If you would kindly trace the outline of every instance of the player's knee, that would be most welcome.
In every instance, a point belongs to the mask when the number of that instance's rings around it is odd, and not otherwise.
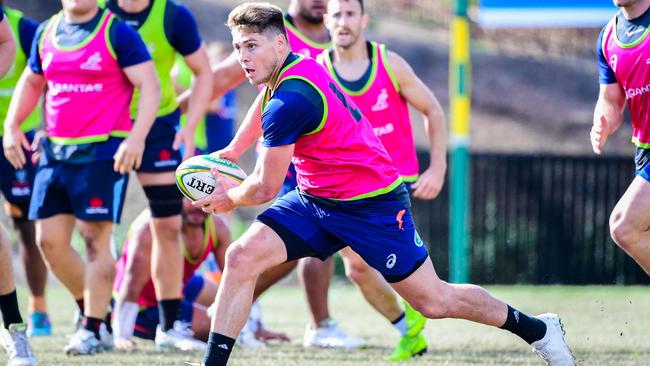
[[[42,253],[44,257],[49,257],[57,253],[60,246],[60,244],[55,236],[41,235],[37,241],[37,245]]]
[[[352,260],[351,261],[345,260],[345,271],[346,275],[352,282],[356,283],[360,283],[371,274],[371,269],[365,262]]]
[[[170,185],[161,185],[147,186],[143,187],[144,192],[148,200],[152,218],[165,218],[180,215],[182,211],[182,195],[180,191],[174,184]]]
[[[85,243],[85,245],[88,261],[92,262],[110,255],[110,251],[108,242],[104,243],[102,238],[104,228],[99,225],[85,225],[78,230]]]
[[[457,294],[450,285],[443,281],[436,281],[436,283],[432,283],[428,290],[407,300],[412,307],[428,319],[441,319],[451,317],[453,308],[458,305]]]
[[[226,253],[226,262],[225,264],[230,274],[240,278],[249,276],[252,277],[261,272],[259,268],[259,262],[254,254],[243,245],[237,243],[230,245]]]
[[[436,298],[423,298],[415,301],[409,302],[412,307],[419,312],[425,317],[429,319],[441,319],[450,317],[450,310],[448,301]]]
[[[621,213],[615,212],[610,216],[610,234],[614,242],[619,246],[626,251],[633,248],[639,236],[639,232],[629,221],[624,219],[624,217]]]

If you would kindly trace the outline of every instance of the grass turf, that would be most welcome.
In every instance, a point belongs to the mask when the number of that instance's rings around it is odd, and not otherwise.
[[[650,365],[650,346],[647,335],[650,324],[650,291],[644,287],[570,287],[499,286],[487,288],[495,295],[517,308],[530,314],[556,312],[562,316],[568,340],[580,365]],[[396,330],[368,306],[353,286],[337,285],[330,290],[331,313],[349,333],[367,339],[369,347],[363,350],[346,351],[303,349],[301,344],[304,327],[308,318],[304,296],[300,288],[289,286],[277,287],[268,292],[261,300],[267,328],[287,332],[293,341],[288,344],[273,344],[265,350],[255,351],[236,349],[231,358],[231,365],[308,365],[313,366],[382,365],[384,356],[390,353],[398,338]],[[508,332],[459,320],[428,321],[425,332],[429,341],[429,352],[422,357],[405,364],[432,365],[543,365],[542,361],[530,352],[530,347]],[[140,350],[130,353],[105,353],[90,357],[66,357],[62,351],[67,335],[73,331],[72,319],[76,305],[61,286],[51,286],[48,290],[49,313],[55,330],[52,337],[34,338],[31,342],[41,365],[181,365],[186,361],[201,361],[202,354],[157,353],[151,342],[140,341]],[[20,287],[21,304],[26,304],[26,287]],[[4,362],[4,356],[0,355],[0,363]]]

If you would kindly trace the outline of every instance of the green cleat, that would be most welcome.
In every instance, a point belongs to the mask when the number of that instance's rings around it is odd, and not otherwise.
[[[426,339],[423,334],[418,334],[416,337],[402,336],[396,348],[392,354],[386,358],[386,361],[391,362],[396,362],[405,361],[410,359],[416,356],[420,356],[424,354],[427,350],[428,343]]]
[[[403,301],[405,314],[407,334],[405,335],[408,337],[415,337],[419,335],[423,330],[427,320],[424,316],[414,309],[405,301]]]

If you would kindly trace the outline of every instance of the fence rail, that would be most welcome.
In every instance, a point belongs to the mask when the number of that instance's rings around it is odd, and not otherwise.
[[[631,157],[608,157],[604,158],[522,155],[484,154],[474,153],[471,158],[470,198],[471,264],[471,282],[490,284],[532,283],[537,284],[561,283],[566,284],[627,284],[650,283],[650,279],[637,264],[613,243],[609,235],[608,221],[610,212],[635,175]],[[448,183],[439,197],[431,202],[413,200],[413,209],[420,234],[429,243],[431,256],[441,277],[447,278],[448,272],[449,211]],[[423,163],[428,159],[426,153],[421,153],[420,158]]]

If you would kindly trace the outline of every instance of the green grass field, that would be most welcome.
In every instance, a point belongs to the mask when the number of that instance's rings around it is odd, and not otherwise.
[[[561,314],[567,333],[567,338],[580,365],[650,365],[650,290],[644,287],[558,287],[501,286],[489,288],[494,294],[524,311],[535,314],[550,311]],[[390,352],[398,337],[395,330],[367,305],[352,286],[336,285],[331,289],[330,298],[332,313],[346,330],[367,340],[369,345],[368,349],[347,352],[330,350],[306,350],[301,347],[302,334],[308,318],[303,294],[298,287],[288,286],[274,288],[262,298],[264,318],[268,328],[287,332],[293,340],[290,344],[274,344],[262,351],[234,350],[231,365],[308,365],[312,366],[381,365],[384,356]],[[433,365],[543,365],[542,361],[530,352],[530,347],[508,332],[457,320],[428,321],[426,333],[430,343],[429,352],[421,358],[406,364]],[[32,345],[42,365],[182,365],[184,361],[200,361],[202,355],[169,353],[161,354],[156,352],[151,343],[141,342],[140,350],[132,353],[106,353],[92,357],[66,357],[62,350],[67,339],[66,335],[72,332],[73,302],[62,287],[54,286],[49,288],[48,300],[55,333],[52,337],[32,339]],[[20,287],[21,304],[25,304],[26,288]],[[0,364],[5,359],[0,355]]]

